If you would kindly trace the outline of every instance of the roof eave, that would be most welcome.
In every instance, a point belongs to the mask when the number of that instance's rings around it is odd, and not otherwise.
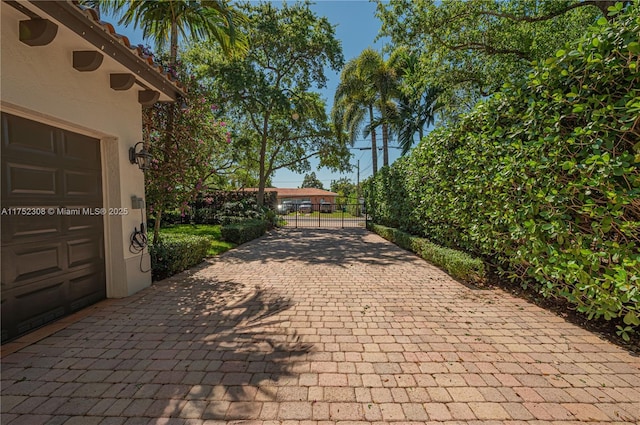
[[[187,95],[184,91],[139,56],[133,53],[131,49],[120,42],[114,37],[103,29],[99,24],[88,19],[81,10],[72,3],[65,1],[46,1],[30,0],[32,4],[55,19],[99,49],[102,53],[109,56],[124,66],[135,75],[139,85],[145,87],[145,81],[174,101]]]

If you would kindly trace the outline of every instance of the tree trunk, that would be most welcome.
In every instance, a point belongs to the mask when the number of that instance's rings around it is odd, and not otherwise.
[[[267,143],[266,136],[263,136],[263,139],[261,145],[259,165],[259,182],[258,191],[256,197],[257,202],[259,206],[264,205],[264,195],[267,177],[266,174],[266,147]]]
[[[386,167],[389,165],[388,134],[388,127],[387,123],[383,121],[382,126],[383,149],[383,166]]]
[[[162,214],[162,210],[157,210],[155,214],[155,220],[153,238],[154,243],[158,242],[159,240],[159,233]]]
[[[374,176],[378,171],[377,154],[376,131],[374,127],[371,130],[372,155],[372,171]],[[369,104],[370,123],[373,123],[374,119],[373,110],[373,106]]]
[[[173,4],[171,4],[171,12],[172,16],[171,17],[170,40],[170,66],[175,66],[177,62],[178,40],[178,30],[177,17],[175,16],[175,12],[173,8]]]
[[[176,22],[172,22],[171,27],[171,33],[170,56],[170,66],[175,67],[177,62],[178,42],[178,28]]]

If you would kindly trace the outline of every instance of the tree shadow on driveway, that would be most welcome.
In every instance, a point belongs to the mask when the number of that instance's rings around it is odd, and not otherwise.
[[[233,420],[257,418],[264,401],[275,400],[277,386],[298,381],[296,365],[305,361],[313,346],[301,340],[297,333],[283,325],[281,315],[293,306],[291,299],[284,295],[232,281],[216,281],[198,274],[197,270],[169,278],[131,297],[116,301],[45,339],[3,359],[3,398],[16,401],[15,406],[3,405],[3,414],[29,415],[33,414],[48,415],[59,420],[76,416],[165,418],[170,417]],[[26,388],[53,387],[38,408],[29,397],[22,401]]]
[[[399,249],[388,242],[379,240],[375,235],[365,229],[355,228],[316,229],[302,228],[294,229],[279,229],[264,237],[223,254],[224,261],[239,262],[259,261],[264,263],[269,262],[285,262],[298,261],[311,265],[326,264],[345,267],[355,263],[384,266],[402,262],[421,261],[415,254]]]

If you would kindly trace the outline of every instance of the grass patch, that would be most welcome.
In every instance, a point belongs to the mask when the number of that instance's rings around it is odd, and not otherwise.
[[[199,224],[195,225],[187,224],[182,224],[160,229],[160,235],[187,235],[207,237],[210,241],[210,245],[207,251],[207,257],[218,255],[235,247],[236,244],[222,240],[221,229],[221,225],[213,225]]]

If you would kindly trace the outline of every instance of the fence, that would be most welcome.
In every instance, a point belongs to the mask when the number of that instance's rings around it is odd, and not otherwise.
[[[338,205],[328,204],[313,204],[304,202],[299,204],[282,204],[278,206],[279,222],[280,227],[292,227],[296,228],[303,227],[327,228],[366,227],[367,215],[363,206],[359,204]]]

